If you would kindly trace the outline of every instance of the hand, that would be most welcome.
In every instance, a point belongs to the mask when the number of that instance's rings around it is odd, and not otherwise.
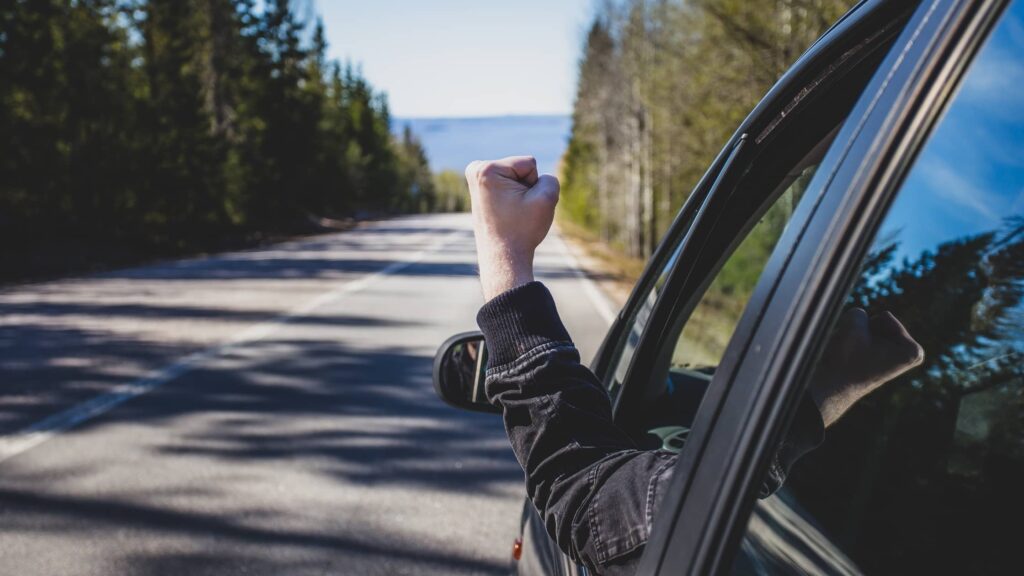
[[[535,158],[526,156],[515,156],[493,161],[474,161],[465,170],[470,192],[480,274],[485,300],[490,300],[503,292],[533,280],[533,260],[535,251],[550,229],[559,195],[559,182],[554,176],[538,175]]]
[[[922,363],[924,359],[924,351],[899,321],[891,313],[886,312],[869,318],[863,309],[853,308],[843,314],[834,333],[831,338],[813,378],[810,391],[821,413],[826,427],[838,420],[856,402],[880,386]]]

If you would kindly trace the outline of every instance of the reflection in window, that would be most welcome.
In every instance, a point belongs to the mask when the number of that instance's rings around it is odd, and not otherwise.
[[[1024,154],[1024,58],[1024,3],[1019,0],[1010,7],[969,72],[954,102],[920,155],[888,213],[846,305],[876,314],[887,310],[896,316],[925,350],[925,363],[864,398],[827,431],[824,444],[795,465],[783,491],[758,505],[734,568],[737,573],[827,572],[1000,574],[1021,573],[1019,521],[1024,517]]]

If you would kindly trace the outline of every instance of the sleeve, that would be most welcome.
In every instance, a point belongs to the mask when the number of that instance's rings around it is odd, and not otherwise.
[[[526,489],[549,534],[563,551],[594,573],[607,576],[633,574],[676,462],[676,454],[665,451],[639,450],[628,435],[613,423],[610,399],[592,372],[581,364],[579,355],[559,318],[552,296],[543,285],[534,281],[498,296],[481,309],[477,319],[489,348],[489,360],[485,388],[489,400],[502,408],[505,428],[515,454],[526,475]],[[824,433],[820,415],[808,399],[802,406],[788,436],[774,456],[759,495],[763,498],[775,492],[782,484],[790,467],[798,458],[819,444]]]
[[[677,456],[668,452],[638,450],[628,435],[613,423],[609,397],[592,373],[580,363],[579,356],[557,314],[551,295],[543,285],[535,282],[511,290],[486,303],[477,317],[490,351],[485,390],[490,401],[503,409],[504,423],[512,448],[526,475],[526,492],[538,511],[546,529],[563,551],[598,575],[633,574],[640,551],[648,538],[652,515]]]
[[[802,457],[816,448],[823,442],[825,429],[822,417],[820,413],[809,394],[805,393],[799,404],[793,421],[785,437],[778,447],[769,463],[767,474],[761,485],[758,496],[763,499],[772,495],[782,487],[793,465]]]

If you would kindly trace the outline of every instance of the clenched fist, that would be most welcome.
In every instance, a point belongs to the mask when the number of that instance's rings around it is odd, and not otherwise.
[[[480,274],[485,300],[489,300],[505,291],[533,280],[533,260],[535,251],[550,229],[559,195],[559,182],[554,176],[538,174],[535,158],[527,156],[518,156],[491,161],[475,161],[465,169],[470,192]]]

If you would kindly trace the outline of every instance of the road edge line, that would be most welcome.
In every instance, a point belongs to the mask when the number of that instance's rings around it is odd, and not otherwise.
[[[556,238],[561,245],[563,254],[568,262],[574,274],[580,281],[586,294],[594,305],[602,319],[611,327],[617,316],[617,307],[613,305],[610,298],[602,292],[595,282],[585,272],[560,230],[557,230]]]

